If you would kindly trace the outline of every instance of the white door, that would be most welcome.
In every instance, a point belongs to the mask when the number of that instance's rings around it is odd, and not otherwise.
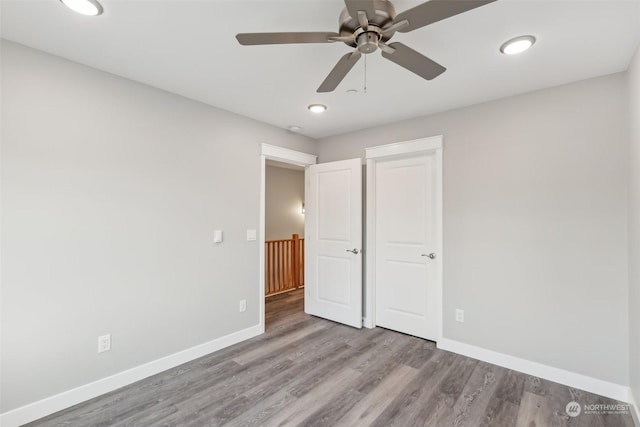
[[[427,339],[436,340],[438,327],[437,266],[435,259],[438,255],[437,204],[437,158],[435,153],[423,154],[408,158],[386,160],[382,159],[375,162],[375,319],[377,325]]]
[[[362,324],[362,166],[361,158],[308,166],[306,173],[307,184],[305,218],[305,312],[317,316],[360,328]]]

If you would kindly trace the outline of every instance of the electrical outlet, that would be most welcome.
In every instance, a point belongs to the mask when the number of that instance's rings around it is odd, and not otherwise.
[[[464,322],[464,310],[460,309],[456,309],[455,314],[455,320],[459,322]]]
[[[98,353],[106,352],[111,350],[111,336],[110,334],[106,334],[98,337]]]
[[[239,303],[239,312],[245,312],[246,310],[246,301],[245,299],[241,299]]]

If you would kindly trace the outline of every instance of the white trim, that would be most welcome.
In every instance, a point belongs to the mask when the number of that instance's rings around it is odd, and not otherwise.
[[[631,388],[629,388],[629,392],[628,401],[631,407],[630,409],[631,415],[633,419],[636,426],[640,427],[640,409],[638,406],[637,402],[634,397],[633,392]]]
[[[628,403],[630,397],[629,388],[626,386],[591,377],[581,374],[561,369],[505,354],[449,339],[443,338],[437,344],[438,348],[497,365],[503,367],[583,390]]]
[[[367,148],[365,149],[367,162],[366,173],[366,254],[365,302],[366,312],[364,327],[375,328],[375,297],[376,293],[375,272],[375,249],[376,245],[375,230],[376,217],[375,206],[375,193],[376,183],[375,176],[376,162],[380,160],[417,155],[425,153],[435,153],[436,159],[436,198],[440,208],[436,211],[437,237],[438,242],[435,246],[437,256],[435,260],[437,272],[436,296],[438,312],[436,316],[437,321],[435,342],[443,336],[443,139],[442,135]]]
[[[309,165],[317,163],[317,156],[306,153],[264,143],[261,146],[261,154],[270,160],[274,160],[305,167]]]
[[[434,147],[436,159],[436,180],[435,189],[436,193],[435,197],[440,208],[436,210],[436,235],[437,243],[436,247],[437,253],[436,265],[438,282],[438,286],[436,286],[437,312],[436,316],[438,323],[436,330],[436,343],[443,337],[444,299],[444,277],[443,260],[444,256],[443,243],[444,234],[443,213],[444,208],[443,191],[443,165],[443,157],[442,136],[440,136],[437,148]]]
[[[7,427],[19,426],[33,421],[125,386],[206,355],[261,334],[260,326],[256,325],[170,355],[84,385],[41,400],[6,412],[0,415],[0,425]]]
[[[265,296],[266,298],[265,289],[265,249],[266,205],[266,157],[263,153],[260,158],[260,175],[261,179],[259,207],[259,225],[260,229],[259,236],[259,269],[258,274],[259,292],[258,296],[259,304],[259,327],[264,334],[266,321],[265,320]],[[263,144],[262,149],[263,152],[265,144]]]
[[[436,136],[408,141],[389,144],[373,147],[365,148],[366,159],[373,159],[383,157],[387,158],[391,157],[400,156],[407,154],[416,154],[422,152],[427,152],[443,148],[443,136],[441,135]]]
[[[259,241],[259,275],[258,279],[259,285],[259,327],[262,333],[264,333],[265,327],[265,257],[266,209],[265,205],[266,201],[266,160],[273,160],[285,163],[306,167],[317,163],[317,156],[289,149],[268,144],[262,143],[261,146],[260,167],[261,171],[260,195],[259,206],[260,215],[259,222],[260,226]],[[307,175],[305,169],[305,180]]]
[[[375,321],[375,267],[375,223],[376,219],[375,202],[373,195],[373,190],[375,187],[375,160],[371,159],[366,159],[366,203],[365,222],[366,228],[365,273],[365,284],[364,282],[365,298],[364,305],[366,312],[365,319],[362,325],[367,328],[373,328],[376,326]]]

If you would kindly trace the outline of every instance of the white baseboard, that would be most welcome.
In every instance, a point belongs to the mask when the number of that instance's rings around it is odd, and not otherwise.
[[[630,411],[635,424],[635,426],[640,427],[640,409],[638,406],[637,402],[638,402],[634,397],[632,389],[630,387],[629,392],[628,402],[631,406]]]
[[[0,426],[7,427],[16,427],[78,404],[93,398],[190,361],[261,334],[263,330],[260,325],[251,327],[213,340],[144,364],[113,375],[12,410],[0,415]]]
[[[552,381],[624,402],[628,402],[630,396],[629,387],[613,383],[576,373],[505,354],[448,339],[442,339],[437,342],[438,348],[449,351],[510,369]]]

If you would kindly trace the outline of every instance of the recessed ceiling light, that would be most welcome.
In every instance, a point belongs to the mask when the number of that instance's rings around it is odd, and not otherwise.
[[[308,108],[309,110],[314,113],[321,113],[327,110],[327,108],[325,105],[321,104],[312,104],[308,106]]]
[[[299,126],[293,125],[288,127],[288,130],[295,133],[300,131],[303,129]]]
[[[60,0],[63,4],[72,10],[78,13],[89,16],[95,16],[99,15],[103,13],[103,8],[97,0]]]
[[[523,52],[530,48],[536,41],[535,37],[528,35],[524,36],[520,36],[509,40],[503,44],[500,48],[500,50],[503,54],[512,55],[518,54]]]
[[[356,89],[348,89],[346,92],[347,94],[354,95],[358,93],[358,90]]]

